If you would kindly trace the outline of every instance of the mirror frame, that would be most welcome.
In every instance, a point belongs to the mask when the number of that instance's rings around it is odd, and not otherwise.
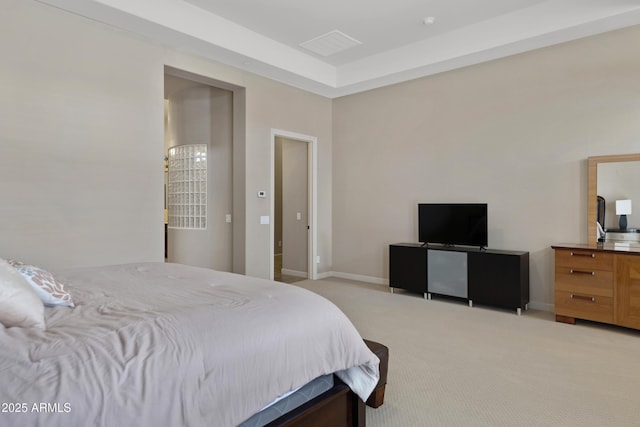
[[[597,244],[596,232],[597,210],[597,197],[598,193],[597,188],[597,176],[598,164],[603,163],[625,162],[634,161],[640,161],[640,154],[626,154],[624,155],[616,155],[594,156],[588,158],[588,191],[587,214],[588,243],[593,245]]]

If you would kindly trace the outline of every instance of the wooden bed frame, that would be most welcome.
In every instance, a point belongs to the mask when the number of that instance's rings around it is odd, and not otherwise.
[[[334,387],[290,412],[271,422],[265,427],[323,427],[327,426],[344,427],[365,427],[366,423],[365,414],[365,403],[344,383],[334,375]]]

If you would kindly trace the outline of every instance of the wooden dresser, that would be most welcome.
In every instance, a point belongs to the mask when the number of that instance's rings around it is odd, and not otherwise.
[[[563,244],[551,246],[555,251],[555,307],[556,321],[575,324],[575,319],[582,319],[618,325],[640,330],[640,245],[622,245],[611,243],[590,244]]]

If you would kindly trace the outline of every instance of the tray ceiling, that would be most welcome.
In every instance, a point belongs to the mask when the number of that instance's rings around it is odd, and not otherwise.
[[[560,43],[620,28],[640,24],[640,0],[337,0],[310,2],[295,0],[89,0],[37,0],[42,2],[97,21],[151,38],[160,43],[184,50],[328,97],[337,97]]]

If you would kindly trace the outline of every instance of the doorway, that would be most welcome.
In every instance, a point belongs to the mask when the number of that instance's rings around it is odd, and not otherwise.
[[[245,88],[173,68],[165,65],[164,84],[165,106],[165,153],[172,146],[207,143],[206,202],[201,195],[199,201],[206,209],[206,228],[196,230],[190,227],[170,227],[165,214],[165,260],[170,261],[245,274],[245,190],[244,186],[245,164]],[[167,207],[166,178],[165,174],[165,208]],[[202,209],[198,213],[205,215]]]
[[[276,280],[290,283],[308,278],[315,279],[317,274],[316,253],[316,164],[317,139],[314,137],[273,129],[271,140],[271,168],[272,172],[271,183],[271,216],[273,220],[270,231],[270,278]]]
[[[274,280],[288,283],[292,283],[308,278],[308,233],[309,229],[308,214],[308,143],[277,136],[275,140],[275,159],[274,220]]]

